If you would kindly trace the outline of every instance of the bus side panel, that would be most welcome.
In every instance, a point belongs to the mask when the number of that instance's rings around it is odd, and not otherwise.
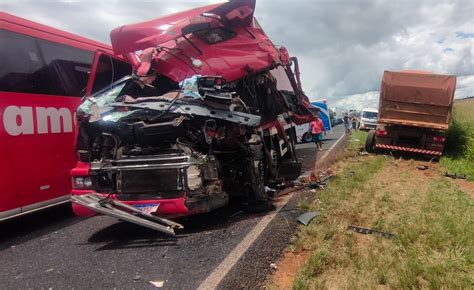
[[[1,158],[0,173],[0,218],[4,217],[2,213],[10,210],[17,209],[21,208],[21,203],[17,196],[15,195],[14,186],[13,174],[11,161],[12,153],[8,149],[7,140],[9,139],[5,133],[2,126],[0,126],[0,154]],[[5,107],[3,93],[0,93],[0,120],[3,120],[3,110]]]
[[[11,164],[14,183],[13,189],[9,193],[12,199],[19,199],[23,207],[70,194],[70,183],[69,170],[74,167],[76,160],[74,152],[74,112],[81,99],[74,97],[66,97],[25,94],[17,97],[15,93],[1,93],[0,98],[6,103],[1,107],[2,115],[0,130],[1,138],[5,140],[5,153],[15,157],[15,162]]]

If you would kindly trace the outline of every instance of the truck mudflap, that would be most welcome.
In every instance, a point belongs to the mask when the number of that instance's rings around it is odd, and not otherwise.
[[[382,144],[376,144],[375,147],[377,148],[391,150],[395,150],[400,151],[417,153],[431,155],[441,156],[443,152],[439,151],[427,150],[423,149],[408,147],[399,146]]]
[[[100,214],[102,214],[149,228],[161,232],[175,236],[175,229],[183,229],[184,227],[180,224],[167,219],[161,218],[135,208],[134,207],[110,198],[106,198],[94,193],[71,197],[72,202],[80,205]]]

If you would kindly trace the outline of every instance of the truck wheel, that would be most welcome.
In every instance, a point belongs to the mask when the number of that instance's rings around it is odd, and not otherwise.
[[[370,130],[368,133],[365,143],[365,150],[370,153],[374,152],[375,144],[375,130]]]
[[[248,172],[248,179],[247,186],[248,196],[247,200],[243,205],[245,210],[249,212],[261,212],[270,210],[273,206],[272,202],[266,191],[265,184],[266,183],[265,176],[265,163],[262,161],[255,162],[253,158],[249,158],[249,163],[247,168]]]
[[[313,135],[311,133],[307,132],[302,136],[302,141],[305,143],[311,142],[313,139]]]

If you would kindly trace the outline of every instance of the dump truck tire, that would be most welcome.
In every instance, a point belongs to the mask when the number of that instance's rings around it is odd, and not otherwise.
[[[372,153],[374,152],[375,142],[375,130],[370,130],[368,133],[365,143],[365,150],[370,153]]]

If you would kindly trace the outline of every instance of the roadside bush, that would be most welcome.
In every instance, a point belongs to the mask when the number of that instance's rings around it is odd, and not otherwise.
[[[448,169],[449,171],[460,174],[466,174],[469,181],[474,181],[474,121],[464,114],[456,113],[456,111],[447,134],[445,153],[441,160],[441,165]]]
[[[464,157],[469,149],[468,147],[469,143],[469,138],[471,133],[470,126],[466,123],[453,119],[453,120],[447,133],[446,139],[446,143],[445,152],[446,156],[455,157]]]

